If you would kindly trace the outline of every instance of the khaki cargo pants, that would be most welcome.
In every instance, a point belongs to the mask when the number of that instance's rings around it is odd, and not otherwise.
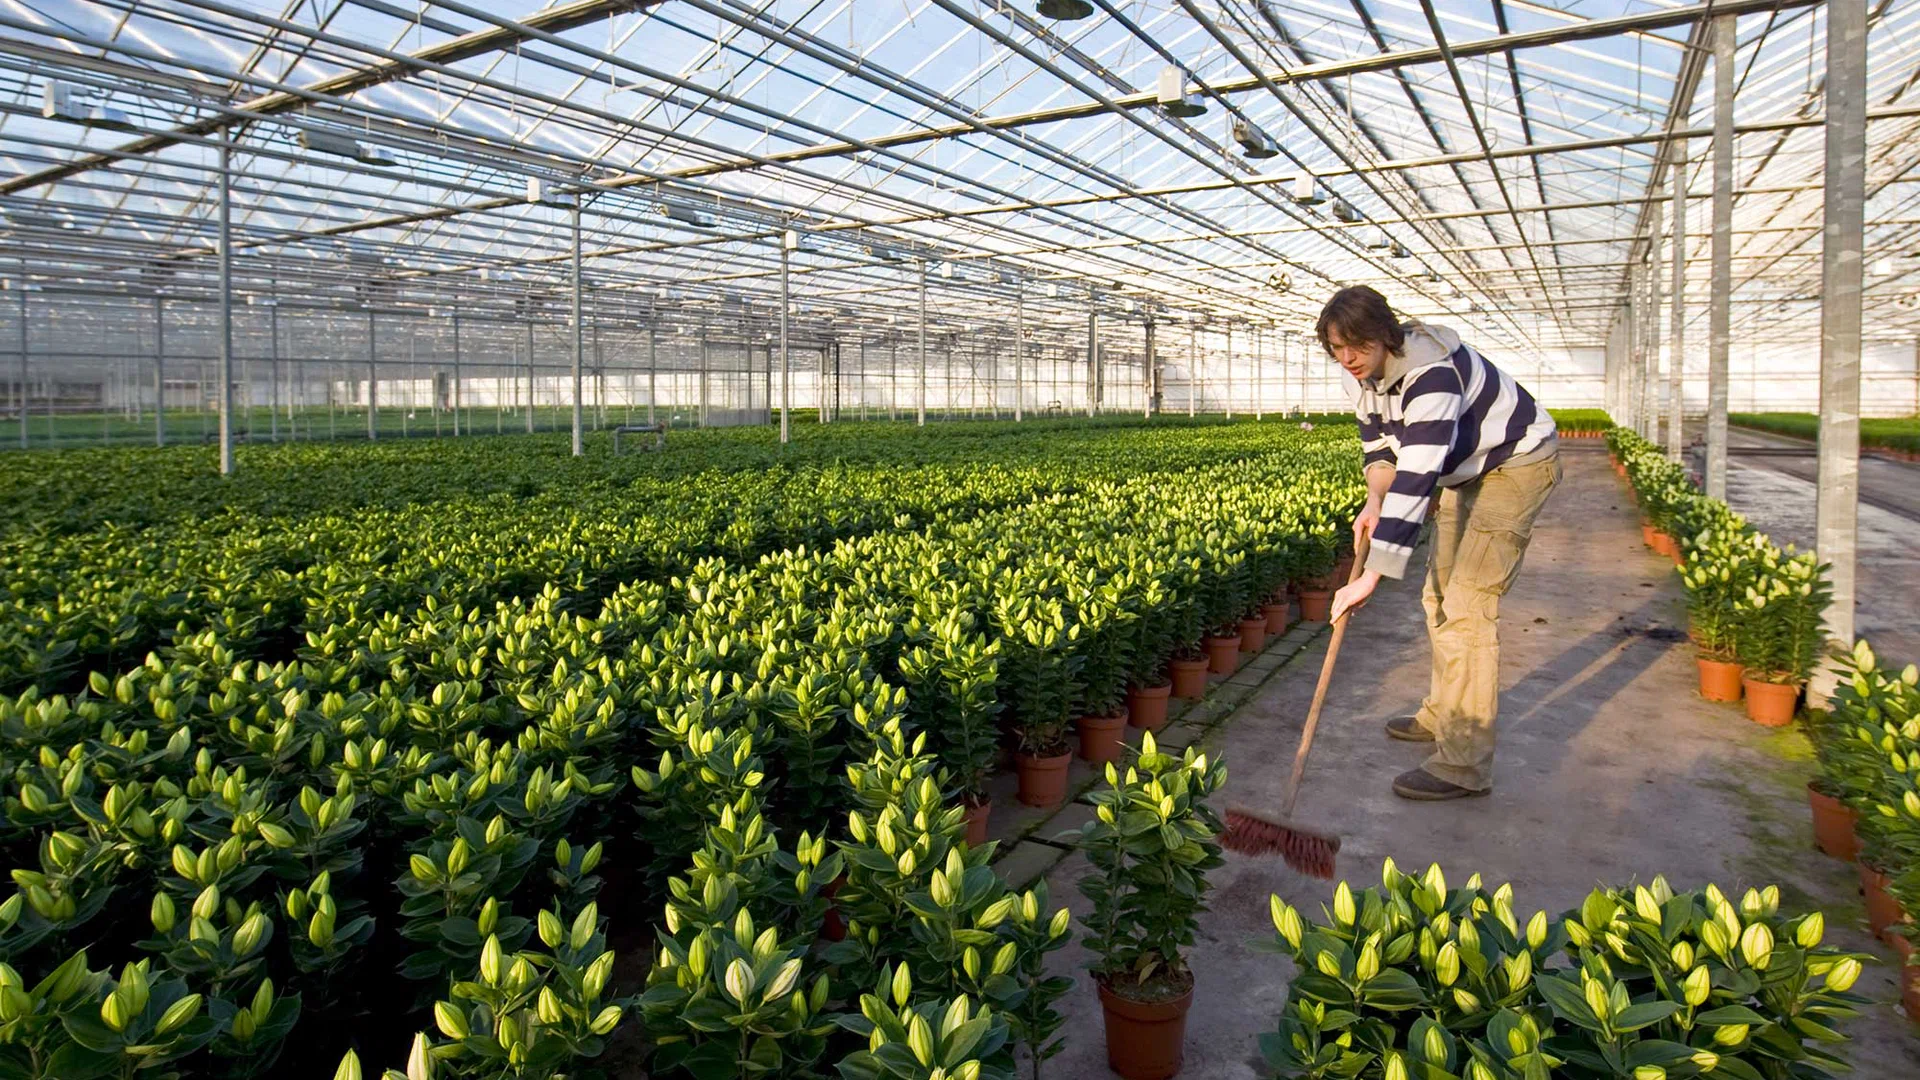
[[[1441,491],[1435,501],[1429,567],[1422,592],[1432,651],[1431,688],[1415,719],[1436,737],[1437,748],[1422,768],[1445,781],[1476,790],[1491,788],[1499,685],[1498,604],[1518,574],[1536,516],[1563,473],[1557,453],[1546,460],[1495,469],[1473,482]]]

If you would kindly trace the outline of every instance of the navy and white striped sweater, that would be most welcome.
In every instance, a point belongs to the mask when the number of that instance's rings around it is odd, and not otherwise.
[[[1395,579],[1403,577],[1437,488],[1463,485],[1515,459],[1546,456],[1558,443],[1554,421],[1526,390],[1447,328],[1410,324],[1401,355],[1389,354],[1382,375],[1366,381],[1349,380],[1368,470],[1384,464],[1396,468],[1373,539],[1367,567]]]

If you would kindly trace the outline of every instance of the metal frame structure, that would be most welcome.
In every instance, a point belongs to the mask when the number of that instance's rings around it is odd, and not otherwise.
[[[23,373],[6,385],[5,408],[147,413],[161,442],[177,396],[223,417],[266,400],[270,437],[315,433],[314,402],[364,411],[369,438],[439,425],[478,434],[539,406],[576,436],[612,408],[672,405],[704,422],[766,418],[797,403],[898,413],[903,378],[918,423],[933,415],[1200,409],[1336,406],[1340,380],[1312,347],[1260,356],[1272,330],[1303,332],[1332,287],[1372,283],[1408,314],[1451,322],[1536,381],[1550,402],[1604,402],[1652,434],[1677,409],[1710,410],[1708,484],[1720,482],[1733,351],[1756,373],[1812,375],[1821,335],[1828,123],[1828,4],[1813,0],[1634,0],[1560,7],[1552,0],[1098,0],[1092,18],[1053,22],[1022,0],[907,0],[904,6],[700,0],[570,0],[520,11],[467,1],[19,0],[0,9],[0,255]],[[1857,154],[1863,171],[1861,349],[1910,357],[1920,329],[1920,54],[1920,0],[1867,2]],[[1866,408],[1920,379],[1861,372]],[[97,374],[98,400],[67,400],[65,370]],[[1655,310],[1671,291],[1665,388]],[[192,365],[218,360],[214,391]]]

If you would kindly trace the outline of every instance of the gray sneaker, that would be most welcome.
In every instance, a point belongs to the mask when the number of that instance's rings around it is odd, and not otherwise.
[[[1419,724],[1416,716],[1405,716],[1391,719],[1385,725],[1386,732],[1393,739],[1411,742],[1430,743],[1435,741],[1434,734]]]

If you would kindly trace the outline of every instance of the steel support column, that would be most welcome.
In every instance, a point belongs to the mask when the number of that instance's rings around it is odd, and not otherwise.
[[[366,401],[367,407],[367,437],[370,442],[377,440],[377,357],[376,314],[370,296],[367,307],[367,365],[368,373]]]
[[[914,425],[927,428],[927,264],[923,260],[920,264],[920,398],[914,407]]]
[[[655,413],[657,378],[657,325],[651,319],[648,326],[648,398],[646,418],[649,425],[655,423]]]
[[[791,377],[789,345],[790,323],[790,251],[784,241],[781,246],[780,279],[780,307],[778,329],[778,339],[780,372],[780,405],[779,442],[784,445],[790,441]]]
[[[227,133],[220,142],[219,161],[218,277],[220,334],[219,345],[219,471],[223,476],[234,472],[232,398],[233,359],[231,251],[231,134]]]
[[[1733,156],[1733,121],[1735,82],[1735,18],[1719,15],[1714,22],[1715,107],[1714,111],[1711,273],[1709,324],[1708,411],[1706,433],[1705,491],[1709,496],[1724,499],[1726,495],[1729,355],[1730,349]]]
[[[1150,314],[1145,320],[1144,331],[1144,372],[1143,417],[1151,418],[1159,408],[1156,391],[1158,386],[1158,364],[1156,352],[1156,323]]]
[[[1025,336],[1024,331],[1024,286],[1017,280],[1015,284],[1016,312],[1014,342],[1014,375],[1015,389],[1013,417],[1017,423],[1023,420]]]
[[[1671,143],[1671,198],[1672,258],[1670,296],[1670,360],[1668,376],[1668,413],[1667,450],[1672,460],[1679,461],[1684,451],[1685,397],[1684,393],[1685,329],[1687,143],[1684,139]]]
[[[1231,420],[1233,416],[1234,394],[1234,384],[1233,379],[1234,365],[1232,327],[1230,323],[1224,330],[1225,351],[1224,396],[1224,415],[1227,420]]]
[[[584,342],[582,314],[582,243],[581,206],[584,194],[576,192],[573,196],[571,211],[571,292],[570,303],[572,370],[572,429],[571,452],[574,457],[584,456],[583,417],[583,388]]]
[[[1199,360],[1197,345],[1197,329],[1190,324],[1189,329],[1188,367],[1189,373],[1187,392],[1188,415],[1190,419],[1196,415],[1196,396],[1195,392],[1198,381]]]
[[[1661,336],[1659,332],[1661,305],[1661,242],[1663,206],[1656,202],[1648,207],[1649,229],[1647,250],[1646,285],[1646,360],[1642,393],[1647,419],[1645,437],[1657,443],[1661,438]]]
[[[453,380],[452,393],[453,435],[457,437],[462,434],[462,370],[460,318],[457,310],[452,314],[453,346]]]
[[[1866,196],[1866,113],[1867,5],[1841,2],[1827,5],[1826,52],[1825,198],[1823,216],[1820,422],[1818,435],[1816,545],[1820,560],[1829,564],[1834,597],[1825,622],[1828,638],[1835,645],[1851,647],[1855,632],[1857,517],[1859,473],[1859,417],[1863,276],[1864,212]]]
[[[1099,317],[1097,310],[1090,310],[1088,314],[1088,345],[1087,414],[1089,418],[1097,416],[1098,408],[1098,381],[1101,362],[1100,354]]]
[[[155,386],[156,400],[155,423],[155,445],[162,447],[166,446],[165,415],[165,346],[164,297],[157,292],[154,298],[155,332]],[[23,304],[23,314],[21,332],[22,358],[22,438],[24,447],[26,424],[24,391],[25,387],[25,331],[24,308],[25,292],[21,293]]]

